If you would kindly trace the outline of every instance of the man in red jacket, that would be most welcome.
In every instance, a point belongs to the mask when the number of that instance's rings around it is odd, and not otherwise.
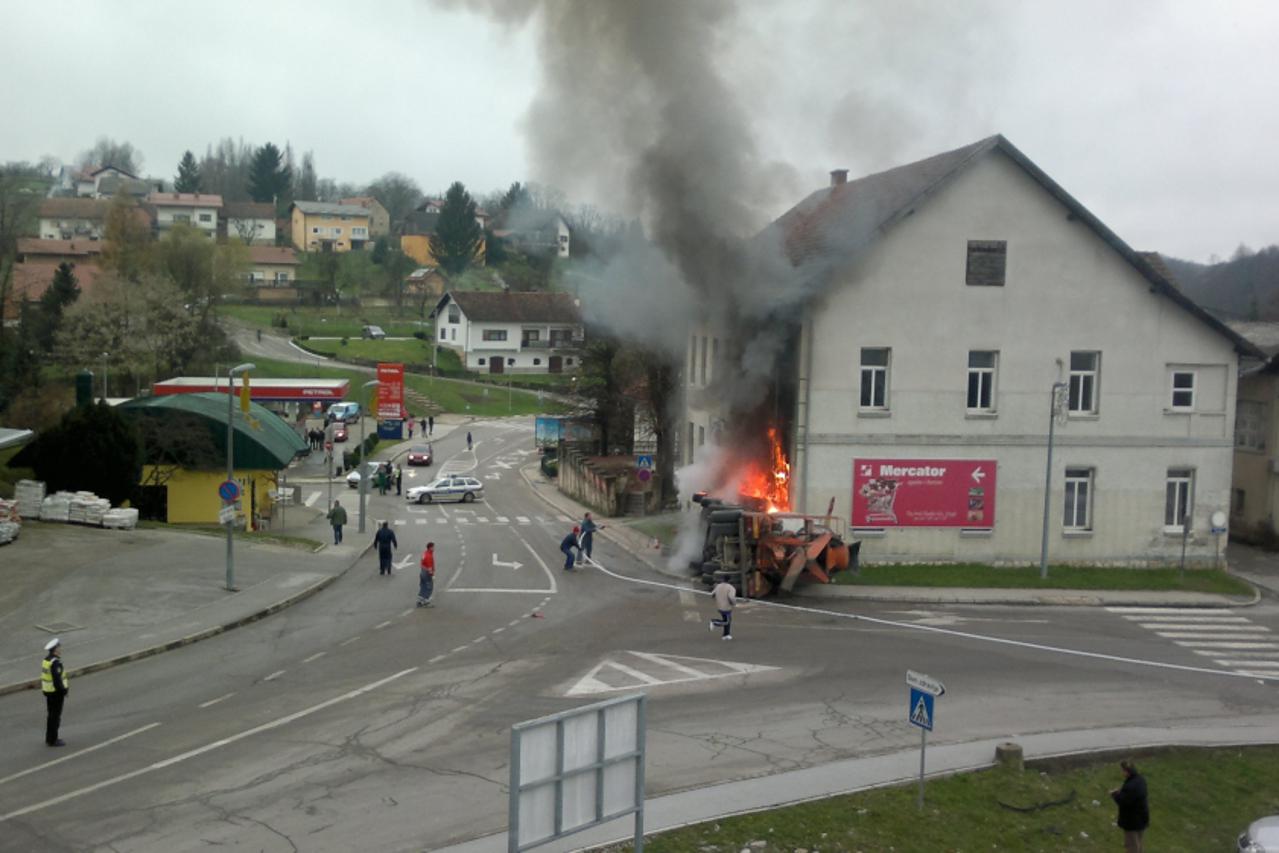
[[[428,542],[421,559],[420,566],[419,593],[417,601],[417,607],[428,607],[433,606],[432,600],[433,592],[433,582],[435,571],[434,542]]]

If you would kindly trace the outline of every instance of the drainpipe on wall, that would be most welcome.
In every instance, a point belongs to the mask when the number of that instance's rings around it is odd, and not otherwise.
[[[800,466],[800,490],[797,510],[801,513],[807,513],[807,501],[809,461],[809,432],[810,422],[812,351],[812,317],[810,312],[805,320],[801,341],[803,352],[801,360],[801,372],[798,378],[800,389],[798,409],[796,419],[796,452],[801,455]]]

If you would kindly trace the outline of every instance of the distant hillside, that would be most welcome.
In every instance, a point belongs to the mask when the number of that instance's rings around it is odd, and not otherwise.
[[[1176,278],[1177,285],[1201,306],[1219,317],[1230,319],[1279,321],[1279,246],[1273,245],[1256,252],[1241,247],[1230,260],[1213,264],[1203,264],[1164,256],[1163,260]]]

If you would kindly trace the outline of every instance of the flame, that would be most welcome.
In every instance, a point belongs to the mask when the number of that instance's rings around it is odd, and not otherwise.
[[[753,461],[748,464],[742,475],[739,491],[741,495],[763,500],[769,513],[790,511],[789,485],[790,468],[775,427],[770,427],[767,432],[770,448],[770,459],[771,469],[766,470],[759,462]]]

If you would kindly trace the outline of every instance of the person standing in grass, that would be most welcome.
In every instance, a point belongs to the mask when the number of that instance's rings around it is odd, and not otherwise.
[[[1127,853],[1143,853],[1143,833],[1150,823],[1146,781],[1140,774],[1135,764],[1131,759],[1120,761],[1120,767],[1125,779],[1120,787],[1110,791],[1111,796],[1118,806],[1117,826],[1124,832],[1124,848]]]
[[[733,585],[727,582],[726,578],[721,577],[711,593],[720,617],[709,621],[709,626],[712,633],[717,626],[723,628],[722,640],[732,640],[731,627],[733,611],[736,603],[736,591]]]

